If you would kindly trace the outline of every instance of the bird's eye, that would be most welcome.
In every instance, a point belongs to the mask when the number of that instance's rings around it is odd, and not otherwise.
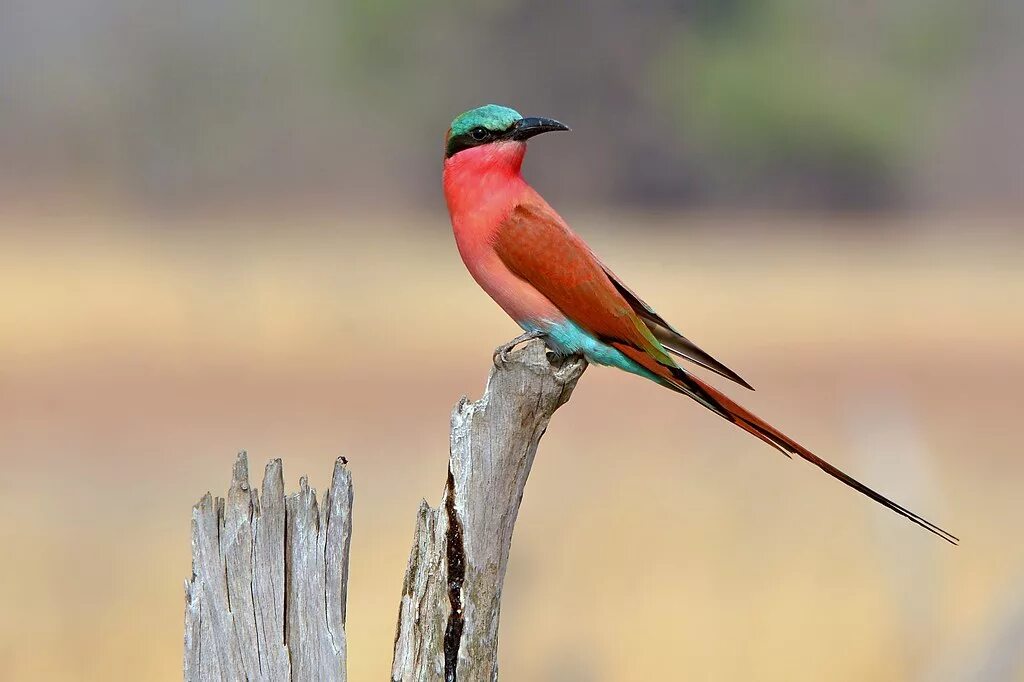
[[[489,135],[488,131],[482,127],[476,127],[471,130],[470,134],[473,139],[477,141],[482,141],[486,139]]]

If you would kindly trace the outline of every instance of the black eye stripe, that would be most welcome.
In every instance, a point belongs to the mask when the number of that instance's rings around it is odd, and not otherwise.
[[[482,126],[477,126],[464,133],[450,138],[446,147],[445,154],[446,158],[450,157],[459,152],[473,147],[488,143],[500,138],[502,133],[497,132],[487,129]]]

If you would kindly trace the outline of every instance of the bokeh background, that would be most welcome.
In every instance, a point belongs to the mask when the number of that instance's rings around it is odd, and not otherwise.
[[[460,395],[479,396],[494,346],[519,331],[472,283],[455,251],[439,187],[442,136],[454,114],[489,101],[566,121],[575,132],[533,142],[525,173],[624,278],[668,318],[759,388],[744,401],[819,453],[964,539],[954,549],[801,463],[791,462],[696,406],[636,378],[593,367],[553,423],[539,451],[516,531],[502,614],[502,679],[568,682],[651,680],[1024,680],[1024,463],[1017,438],[1024,367],[1024,7],[1017,0],[862,2],[699,0],[580,4],[523,0],[421,4],[400,0],[51,0],[2,0],[0,11],[0,542],[0,680],[179,680],[184,580],[190,573],[189,508],[207,490],[225,492],[235,451],[248,448],[255,478],[268,458],[282,456],[290,488],[304,472],[321,491],[337,454],[349,457],[357,491],[348,623],[352,680],[380,680],[387,675],[402,578],[419,498],[437,502],[444,482],[449,411]]]

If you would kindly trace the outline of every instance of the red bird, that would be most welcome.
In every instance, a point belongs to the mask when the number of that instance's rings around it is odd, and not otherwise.
[[[515,345],[531,338],[542,338],[553,351],[566,355],[582,354],[592,363],[617,367],[685,395],[785,454],[800,456],[842,482],[951,543],[958,544],[958,538],[875,491],[831,465],[680,366],[673,356],[681,357],[751,389],[741,377],[687,339],[621,281],[528,183],[520,175],[528,139],[542,133],[569,129],[553,119],[523,117],[511,108],[490,104],[464,113],[453,120],[446,138],[443,187],[458,249],[473,278],[526,332],[495,350],[495,364],[501,364]]]

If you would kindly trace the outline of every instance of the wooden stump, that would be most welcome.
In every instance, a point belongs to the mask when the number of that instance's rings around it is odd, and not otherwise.
[[[352,500],[352,482],[343,457],[336,460],[332,483],[321,506],[305,478],[300,479],[300,491],[285,497],[281,459],[267,464],[261,495],[249,486],[247,454],[238,454],[227,498],[213,498],[208,492],[193,509],[192,531],[193,575],[186,583],[185,645],[185,681],[256,680],[276,681],[299,680],[346,681],[346,639],[345,626]]]
[[[193,575],[186,585],[184,673],[186,681],[242,680],[320,682],[346,681],[346,606],[353,492],[351,478],[343,458],[337,460],[331,485],[321,505],[303,477],[298,492],[285,497],[280,459],[267,464],[261,494],[250,488],[245,452],[238,455],[227,497],[214,499],[208,492],[193,509],[192,530]],[[542,341],[533,341],[512,355],[508,363],[491,371],[483,397],[474,403],[463,397],[452,412],[450,457],[440,507],[421,503],[401,598],[391,678],[395,682],[491,682],[497,679],[497,649],[501,594],[515,521],[539,442],[553,413],[569,398],[587,363],[581,359],[550,362]]]
[[[482,399],[472,403],[463,397],[452,412],[450,456],[447,479],[439,508],[421,504],[401,602],[392,672],[392,682],[488,682],[497,679],[497,651],[501,593],[515,521],[539,442],[553,413],[569,398],[587,363],[582,358],[551,364],[546,356],[544,342],[537,340],[512,355],[510,363],[492,370]]]

